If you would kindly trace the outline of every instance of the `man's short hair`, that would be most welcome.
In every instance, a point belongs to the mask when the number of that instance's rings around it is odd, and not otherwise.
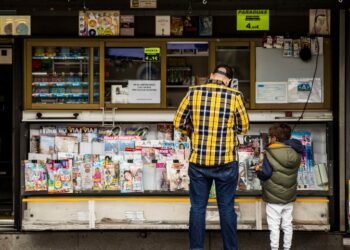
[[[291,137],[291,127],[285,123],[275,123],[269,130],[269,134],[271,137],[275,136],[277,141],[279,142],[283,142],[290,139]]]
[[[215,70],[214,70],[213,74],[220,74],[225,76],[230,79],[232,79],[234,77],[234,73],[231,67],[227,65],[221,64],[223,65],[220,65],[216,66]]]

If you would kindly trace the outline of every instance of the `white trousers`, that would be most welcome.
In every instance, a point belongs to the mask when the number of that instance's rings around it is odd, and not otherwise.
[[[292,222],[293,218],[292,216],[293,208],[293,203],[283,204],[275,204],[267,203],[266,208],[268,228],[270,231],[270,245],[272,250],[278,250],[279,246],[280,230],[280,226],[284,233],[283,246],[284,250],[289,250],[292,244],[293,228]]]

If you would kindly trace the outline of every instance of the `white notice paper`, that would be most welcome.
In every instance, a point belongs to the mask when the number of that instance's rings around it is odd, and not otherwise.
[[[287,82],[256,82],[256,103],[287,103]]]
[[[322,103],[323,101],[323,87],[322,82],[320,78],[315,78],[312,86],[312,82],[312,78],[289,78],[288,81],[288,102],[291,103],[305,103],[307,100],[310,93],[312,87],[312,92],[310,96],[309,103]]]
[[[128,83],[128,88],[129,98],[128,103],[148,103],[159,104],[160,100],[161,92],[160,93],[161,85],[160,80],[129,80]]]

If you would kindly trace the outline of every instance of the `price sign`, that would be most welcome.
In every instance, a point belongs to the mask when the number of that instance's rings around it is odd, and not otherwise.
[[[237,30],[240,31],[264,31],[269,30],[269,10],[237,10]]]
[[[160,59],[160,48],[145,48],[144,51],[145,56],[144,59],[146,61],[159,61]]]

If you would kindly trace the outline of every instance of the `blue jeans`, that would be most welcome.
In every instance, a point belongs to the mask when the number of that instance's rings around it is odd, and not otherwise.
[[[190,187],[190,197],[191,203],[189,229],[190,243],[190,249],[197,250],[204,249],[205,227],[206,208],[207,206],[209,195],[213,180],[215,180],[215,186],[220,218],[221,233],[225,250],[234,250],[238,249],[237,236],[237,217],[234,208],[234,199],[238,177],[238,166],[237,162],[233,162],[217,167],[203,167],[190,163],[189,167]]]

